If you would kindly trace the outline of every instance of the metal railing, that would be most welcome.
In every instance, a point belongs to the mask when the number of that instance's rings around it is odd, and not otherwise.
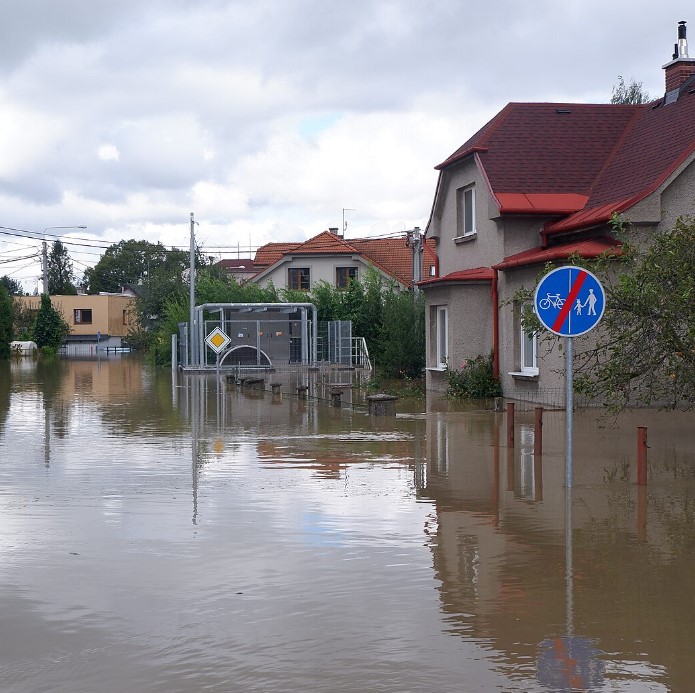
[[[352,365],[356,367],[362,367],[372,371],[372,366],[365,338],[363,337],[352,337],[351,349]]]

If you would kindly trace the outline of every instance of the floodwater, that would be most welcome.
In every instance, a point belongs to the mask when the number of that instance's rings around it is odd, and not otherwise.
[[[337,374],[272,374],[282,384],[283,395],[232,387],[212,376],[179,375],[146,369],[136,358],[0,364],[0,690],[12,692],[235,691],[691,691],[695,689],[695,459],[694,416],[642,411],[622,417],[615,426],[598,427],[594,411],[575,414],[574,489],[567,495],[564,485],[564,412],[545,412],[542,457],[533,455],[533,411],[518,411],[515,448],[507,447],[504,415],[453,407],[434,399],[425,406],[399,400],[396,418],[369,418],[360,394],[346,391],[342,408],[329,406],[325,383]],[[649,479],[647,487],[636,487],[636,426],[649,426]],[[308,401],[298,400],[295,386],[313,378]]]

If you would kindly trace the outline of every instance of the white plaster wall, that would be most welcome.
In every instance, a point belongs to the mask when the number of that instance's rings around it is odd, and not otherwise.
[[[339,256],[309,256],[292,258],[273,269],[256,282],[265,288],[272,282],[276,288],[287,288],[288,268],[310,268],[311,272],[310,276],[311,290],[315,284],[324,280],[332,286],[336,286],[336,267],[358,267],[358,279],[363,280],[369,266],[358,256],[351,255]]]

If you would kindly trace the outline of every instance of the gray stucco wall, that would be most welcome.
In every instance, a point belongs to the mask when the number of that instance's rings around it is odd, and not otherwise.
[[[452,170],[443,172],[428,235],[439,238],[437,250],[440,261],[440,276],[467,269],[498,264],[506,257],[539,246],[544,218],[499,217],[492,194],[471,156]],[[536,377],[519,375],[521,333],[519,307],[511,300],[521,288],[533,291],[544,270],[541,264],[498,272],[499,314],[499,360],[501,383],[506,397],[563,406],[565,393],[565,341],[546,332],[539,336],[538,353],[539,373]],[[450,367],[458,368],[465,359],[488,353],[492,349],[493,315],[489,284],[452,283],[445,286],[426,288],[427,322],[427,364],[430,368],[436,361],[435,326],[432,317],[432,307],[440,305],[448,306]],[[680,216],[695,216],[695,157],[691,157],[662,187],[630,209],[624,217],[633,224],[633,239],[646,244],[656,231],[671,229]],[[457,205],[456,190],[473,183],[476,190],[476,235],[462,242],[454,240],[457,233]],[[443,372],[427,370],[427,388],[442,392],[446,387]],[[597,329],[573,340],[575,354],[589,347],[599,334],[600,324]]]
[[[467,358],[474,358],[480,354],[489,354],[492,348],[493,312],[490,282],[460,284],[428,289],[426,296],[427,355],[427,389],[440,392],[446,389],[444,373],[436,369],[436,312],[438,307],[446,305],[448,313],[448,367],[459,370]]]

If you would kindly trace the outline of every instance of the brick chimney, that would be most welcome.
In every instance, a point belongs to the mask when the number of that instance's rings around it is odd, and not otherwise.
[[[681,87],[691,76],[695,74],[695,58],[690,58],[688,54],[688,48],[686,34],[686,21],[680,21],[678,24],[678,41],[674,46],[674,52],[672,61],[664,65],[666,88],[666,94],[673,92]]]

